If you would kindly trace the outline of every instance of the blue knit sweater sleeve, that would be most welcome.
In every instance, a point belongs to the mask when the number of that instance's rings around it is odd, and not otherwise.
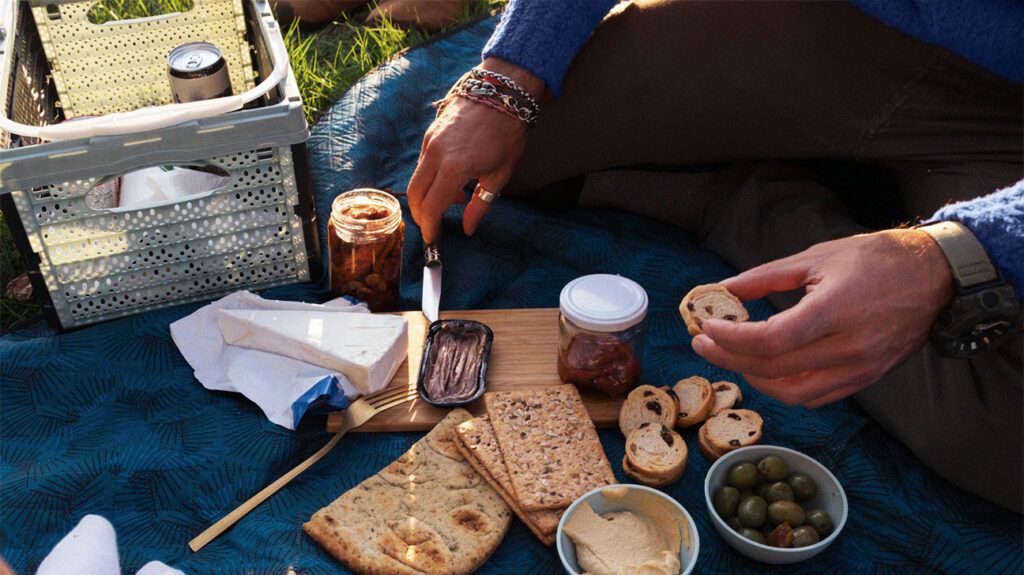
[[[886,24],[922,41],[945,48],[1014,82],[1024,82],[1024,0],[851,0],[852,4]]]
[[[935,213],[931,220],[952,220],[961,222],[970,229],[983,245],[991,259],[1006,280],[1013,285],[1019,298],[1024,300],[1024,179],[1013,186],[991,194],[971,200],[947,205]]]
[[[572,60],[589,38],[592,32],[618,0],[510,0],[496,29],[483,50],[483,57],[496,57],[520,66],[543,80],[554,97],[560,94],[563,78]]]

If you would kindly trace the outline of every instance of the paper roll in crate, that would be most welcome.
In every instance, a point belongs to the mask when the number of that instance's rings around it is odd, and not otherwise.
[[[319,278],[321,263],[304,145],[308,132],[297,87],[288,67],[287,52],[267,0],[196,0],[188,12],[97,25],[88,22],[87,13],[96,0],[21,0],[0,5],[4,34],[0,34],[0,91],[4,105],[0,121],[0,205],[52,324],[69,328],[186,302],[210,299],[241,288],[259,288]],[[137,170],[165,165],[205,167],[226,174],[227,184],[212,192],[137,206],[110,207],[86,200],[95,187]],[[234,96],[184,104],[172,104],[167,74],[168,53],[180,44],[209,40],[221,50],[229,66]],[[69,122],[63,120],[80,114],[97,116]]]

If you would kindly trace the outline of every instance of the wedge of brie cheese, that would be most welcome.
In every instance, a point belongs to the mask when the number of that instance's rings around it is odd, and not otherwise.
[[[342,374],[363,394],[373,393],[385,388],[406,357],[408,349],[407,328],[405,320],[401,316],[325,311],[267,310],[240,310],[220,309],[218,313],[218,324],[225,342],[232,345],[278,354],[333,370]]]

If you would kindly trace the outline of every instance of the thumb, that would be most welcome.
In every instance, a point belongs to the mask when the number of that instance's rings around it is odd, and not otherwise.
[[[498,172],[481,176],[479,180],[479,184],[463,213],[463,228],[466,235],[473,235],[491,207],[491,203],[483,201],[475,192],[481,188],[497,196],[505,186],[510,178],[511,174],[511,168],[501,168]],[[498,199],[494,198],[492,202]]]
[[[763,264],[721,282],[733,295],[744,301],[759,299],[771,293],[788,291],[805,286],[808,282],[810,267],[809,262],[797,255],[788,257]]]

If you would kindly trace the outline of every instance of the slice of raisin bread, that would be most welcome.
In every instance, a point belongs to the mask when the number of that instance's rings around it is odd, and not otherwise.
[[[679,405],[674,393],[671,389],[645,385],[641,385],[631,391],[621,406],[619,416],[619,427],[625,437],[645,423],[656,423],[674,427],[678,415]]]
[[[726,381],[720,381],[715,383],[711,386],[714,392],[714,404],[709,415],[714,415],[726,409],[731,409],[736,407],[742,400],[742,393],[739,387],[734,383]]]
[[[624,455],[622,463],[622,467],[625,474],[633,480],[642,484],[653,487],[665,487],[677,481],[682,476],[676,477],[665,477],[649,475],[634,469],[629,462],[628,457]]]
[[[629,476],[644,484],[658,487],[662,487],[678,481],[686,470],[686,459],[689,452],[681,435],[662,425],[646,424],[629,435],[626,441],[626,454],[623,458],[623,470]]]
[[[682,437],[670,428],[664,425],[651,423],[643,425],[631,433],[626,440],[625,455],[631,469],[645,476],[671,482],[677,480],[685,470],[688,453],[688,449]]]
[[[704,430],[709,447],[721,454],[742,447],[757,444],[762,436],[763,421],[760,415],[752,410],[742,409],[727,409],[710,417],[704,424]]]
[[[709,462],[713,462],[720,458],[724,453],[719,452],[709,445],[709,441],[706,435],[706,429],[703,425],[698,432],[698,445],[701,452]]]
[[[712,318],[738,322],[747,321],[750,316],[741,301],[720,284],[708,284],[695,287],[681,300],[679,310],[691,336],[695,336],[703,332],[701,328],[704,321]]]
[[[678,381],[672,389],[679,400],[677,425],[681,427],[687,427],[701,423],[711,414],[715,404],[715,393],[709,381],[703,377],[695,376]]]

